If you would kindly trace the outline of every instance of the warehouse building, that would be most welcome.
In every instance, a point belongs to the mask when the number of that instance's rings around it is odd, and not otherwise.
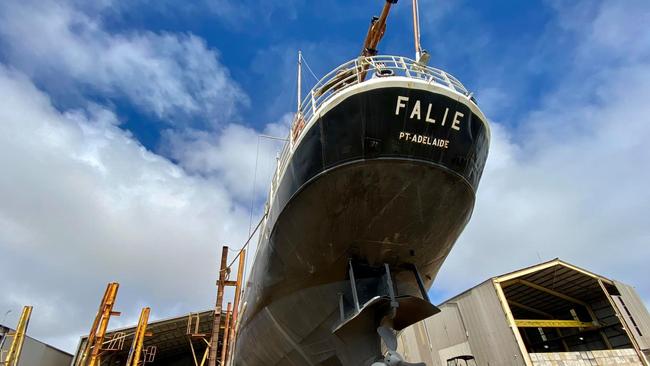
[[[68,353],[42,342],[28,336],[25,336],[23,345],[19,361],[18,366],[69,366],[73,356]],[[7,354],[11,346],[13,336],[9,334],[15,330],[0,324],[0,361],[4,361]]]
[[[471,289],[466,291],[439,305],[441,312],[405,330],[400,336],[401,351],[409,361],[441,366],[474,365],[483,366],[520,365],[525,366],[650,365],[650,315],[635,290],[628,285],[608,279],[557,259],[490,279]]]

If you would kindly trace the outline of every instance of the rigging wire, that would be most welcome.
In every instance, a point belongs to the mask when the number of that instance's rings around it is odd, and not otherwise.
[[[262,138],[279,141],[288,142],[289,138],[283,138],[261,134],[258,137],[256,152],[256,157],[253,180],[250,208],[249,225],[249,237],[245,244],[240,249],[231,251],[237,251],[238,253],[233,260],[225,269],[229,270],[241,254],[243,249],[247,247],[267,215],[265,212],[260,221],[253,231],[252,228],[252,223],[255,203],[257,174],[258,172],[259,164],[260,146]],[[319,80],[307,62],[302,54],[299,56],[306,66],[313,78],[318,82]],[[248,261],[248,252],[244,260],[245,266]],[[294,91],[297,91],[297,85],[294,85]],[[244,268],[245,272],[246,268]]]
[[[253,214],[255,197],[256,193],[256,182],[257,174],[259,159],[259,155],[261,136],[258,136],[255,167],[254,172],[253,183],[251,199],[250,211],[249,226],[249,235],[251,234]]]
[[[238,253],[226,268],[226,270],[229,270],[233,265],[237,259],[241,255],[241,251],[247,247],[257,231],[260,227],[264,220],[267,216],[266,212],[262,217],[257,225],[253,231],[249,236],[248,240],[245,243],[240,249],[236,250]]]
[[[257,136],[261,137],[259,138],[264,138],[272,140],[282,141],[284,142],[288,142],[289,140],[288,138],[284,138],[273,136],[262,134]]]
[[[311,68],[303,55],[302,58],[302,60],[310,73],[314,78],[317,83],[319,81],[319,79],[315,74]]]

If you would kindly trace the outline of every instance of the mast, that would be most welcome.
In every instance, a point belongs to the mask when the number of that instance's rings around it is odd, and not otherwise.
[[[413,0],[413,4],[412,8],[413,12],[413,20],[414,34],[415,42],[416,60],[420,60],[421,54],[421,40],[420,29],[419,8],[417,0]]]
[[[415,47],[416,58],[415,59],[417,63],[424,66],[427,65],[430,59],[430,55],[427,51],[422,49],[421,44],[420,20],[418,0],[412,0],[413,6],[412,5],[413,15],[413,20]]]
[[[299,51],[298,56],[298,62],[297,93],[297,114],[300,114],[301,107],[302,101],[302,91],[301,93],[302,85],[302,51]]]
[[[304,122],[302,116],[301,110],[302,100],[302,64],[303,62],[302,51],[299,51],[298,56],[298,64],[297,87],[297,105],[296,112],[293,123],[292,127],[291,136],[291,143],[295,142],[304,126]]]

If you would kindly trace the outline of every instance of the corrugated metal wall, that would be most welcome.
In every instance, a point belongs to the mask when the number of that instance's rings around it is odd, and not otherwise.
[[[465,296],[457,300],[465,325],[469,332],[469,342],[478,365],[492,366],[499,365],[508,365],[517,366],[525,364],[513,333],[508,324],[505,314],[497,296],[496,290],[491,280],[473,289]]]
[[[616,287],[621,295],[621,300],[622,300],[634,321],[636,327],[631,324],[631,319],[624,309],[620,309],[620,310],[626,321],[630,324],[631,332],[639,344],[640,348],[644,350],[650,349],[650,315],[643,302],[633,287],[627,285],[616,281],[614,281]]]
[[[428,365],[437,366],[447,366],[445,361],[448,357],[470,354],[475,357],[478,366],[524,366],[525,362],[498,297],[494,283],[489,280],[480,285],[448,301],[439,307],[442,312],[405,330],[400,337],[402,352],[410,362],[424,362]],[[645,354],[650,354],[650,314],[639,296],[632,287],[615,281],[615,285],[621,296],[612,296],[630,331]],[[608,302],[604,300],[593,303],[599,321],[606,325],[617,324],[619,320]],[[628,337],[622,333],[620,326],[606,329],[608,339],[614,348],[632,348]]]
[[[18,366],[70,366],[72,359],[72,355],[63,352],[53,348],[30,337],[25,337],[20,359]],[[4,352],[3,355],[6,356],[6,352],[10,347],[11,342],[13,338],[8,338],[3,347]]]
[[[471,353],[476,359],[477,364],[483,366],[520,366],[525,364],[507,320],[499,301],[493,284],[490,280],[459,296],[442,305],[440,313],[404,331],[401,337],[402,349],[408,360],[412,362],[425,362],[429,365],[436,366],[447,366],[444,362],[448,357]]]
[[[406,329],[400,334],[398,352],[404,356],[408,360],[412,362],[424,362],[428,365],[434,365],[438,366],[440,362],[433,359],[432,348],[427,336],[426,335],[426,330],[424,321],[416,324]]]

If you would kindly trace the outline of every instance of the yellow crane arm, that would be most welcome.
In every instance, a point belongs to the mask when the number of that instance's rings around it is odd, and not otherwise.
[[[377,54],[377,47],[384,35],[386,30],[386,22],[392,6],[398,2],[398,0],[386,0],[381,15],[378,17],[373,17],[365,40],[361,54],[365,57],[369,56],[373,56]]]

